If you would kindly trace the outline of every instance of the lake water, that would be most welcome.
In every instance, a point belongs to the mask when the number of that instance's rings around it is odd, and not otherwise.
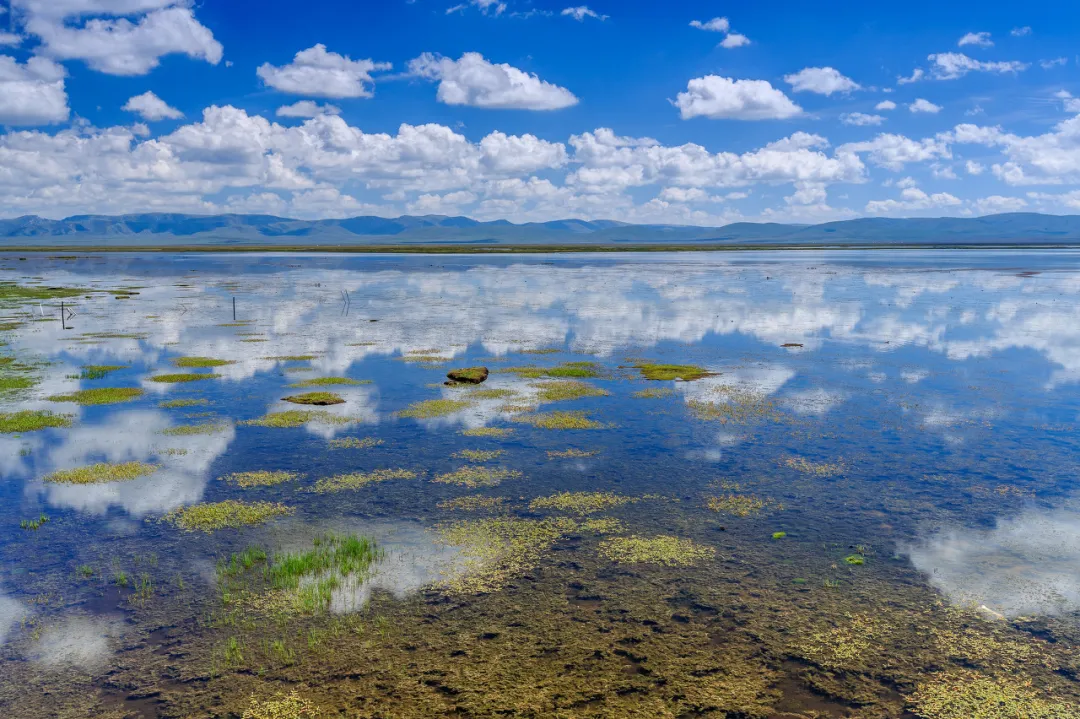
[[[68,425],[0,435],[0,711],[17,717],[308,717],[484,717],[1080,717],[1080,441],[1080,253],[874,251],[495,256],[201,255],[0,256],[0,298],[1,413],[51,411]],[[491,372],[482,384],[444,385],[448,370],[484,366]],[[374,539],[376,551],[345,556],[351,536]],[[328,392],[330,405],[298,405],[283,399]],[[216,528],[248,509],[261,521]],[[649,379],[660,363],[686,379]],[[125,395],[71,394],[100,388],[133,388]],[[158,381],[176,373],[216,375],[191,381]],[[285,577],[288,557],[306,566]]]

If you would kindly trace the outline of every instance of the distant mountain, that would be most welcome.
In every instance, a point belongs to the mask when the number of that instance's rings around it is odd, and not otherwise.
[[[433,215],[390,218],[364,216],[338,220],[307,221],[264,215],[196,215],[157,213],[115,216],[83,215],[53,221],[32,215],[0,221],[0,246],[74,246],[280,245],[352,245],[356,246],[449,244],[526,245],[715,244],[719,245],[764,244],[816,245],[821,244],[1080,244],[1080,216],[1059,216],[1030,213],[1000,214],[977,218],[867,218],[811,225],[742,222],[716,228],[669,225],[635,225],[606,220],[590,221],[570,219],[539,223],[481,222],[469,218]]]

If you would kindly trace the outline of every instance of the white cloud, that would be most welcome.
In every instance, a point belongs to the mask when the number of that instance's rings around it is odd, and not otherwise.
[[[843,124],[857,126],[874,126],[882,124],[886,119],[880,115],[873,115],[856,112],[852,113],[841,114],[840,119]]]
[[[31,126],[65,122],[70,114],[64,80],[66,73],[62,66],[46,58],[32,57],[22,66],[13,57],[0,55],[0,124],[12,126]]]
[[[446,104],[498,109],[555,110],[577,105],[578,99],[568,89],[543,81],[537,76],[506,64],[492,64],[476,52],[465,53],[458,61],[427,53],[409,62],[409,72],[415,76],[438,82],[437,100]]]
[[[718,44],[725,49],[733,49],[751,44],[751,42],[747,36],[739,33],[730,33]]]
[[[844,144],[837,148],[837,155],[861,153],[869,153],[869,159],[872,163],[894,171],[901,171],[905,164],[931,161],[951,158],[951,152],[947,142],[940,138],[930,138],[919,141],[908,138],[902,135],[882,133],[870,141]]]
[[[1068,62],[1068,57],[1059,57],[1052,59],[1044,60],[1040,61],[1040,66],[1044,69],[1048,70],[1056,67],[1065,66]]]
[[[1021,198],[1015,197],[1008,197],[997,195],[986,197],[975,201],[976,210],[981,214],[992,214],[1014,212],[1020,211],[1027,207],[1028,203]]]
[[[1017,61],[1007,61],[989,62],[977,61],[962,53],[949,52],[929,55],[928,59],[933,65],[934,78],[945,80],[957,79],[972,71],[1005,74],[1010,73],[1014,74],[1027,69],[1030,65]]]
[[[373,95],[372,72],[391,69],[391,64],[365,59],[353,61],[350,57],[327,51],[324,44],[317,44],[311,48],[296,53],[292,63],[279,67],[265,63],[257,69],[257,74],[266,85],[285,93],[307,96],[333,98],[368,98]]]
[[[861,88],[861,86],[832,67],[808,67],[796,73],[785,76],[783,80],[792,86],[794,92],[802,92],[806,91],[829,96],[835,93],[847,93]]]
[[[449,8],[445,11],[447,15],[464,11],[470,5],[477,7],[483,14],[487,15],[500,16],[507,8],[507,4],[498,0],[469,0],[469,2],[456,5]]]
[[[922,98],[918,98],[912,103],[908,105],[909,111],[913,113],[925,113],[936,114],[943,108]]]
[[[890,214],[959,206],[963,204],[960,199],[948,193],[936,193],[931,195],[916,187],[909,187],[901,190],[901,200],[892,199],[868,202],[865,209],[868,214]]]
[[[690,21],[690,26],[699,29],[707,31],[726,33],[730,31],[730,25],[729,20],[725,17],[717,17],[704,22],[696,20]]]
[[[991,169],[996,177],[1011,185],[1056,184],[1080,182],[1080,115],[1061,122],[1049,132],[1035,136],[1019,136],[1005,132],[999,127],[988,127],[966,124],[956,126],[949,137],[957,143],[976,144],[992,147],[1001,147],[1007,161],[993,164]]]
[[[885,100],[878,103],[875,107],[876,110],[881,111],[889,111],[897,109],[897,104],[890,100]]]
[[[1032,32],[1032,28],[1028,26],[1013,28],[1010,33],[1012,36],[1016,37],[1029,36]]]
[[[569,16],[581,23],[587,17],[595,18],[602,21],[606,20],[609,16],[600,14],[586,6],[578,6],[576,7],[569,7],[562,10],[560,14],[563,16]]]
[[[994,44],[990,38],[991,36],[989,32],[970,32],[962,36],[958,42],[959,47],[970,45],[981,47],[992,47]]]
[[[338,115],[342,112],[340,108],[329,103],[320,105],[316,102],[309,100],[302,100],[290,105],[279,107],[276,111],[276,116],[280,117],[303,118],[312,118],[323,114],[334,115]]]
[[[909,77],[897,76],[897,83],[901,85],[914,83],[919,81],[924,77],[925,73],[921,68],[916,68]]]
[[[767,80],[737,80],[714,75],[689,80],[687,91],[678,94],[675,104],[683,120],[701,116],[716,119],[760,120],[769,119],[786,119],[802,114],[802,109],[794,103],[781,91],[773,87]]]
[[[19,46],[23,41],[23,37],[15,33],[5,32],[0,31],[0,46]]]
[[[185,117],[182,112],[170,106],[150,90],[142,94],[131,97],[121,109],[138,114],[146,121],[159,121],[165,119],[179,119]]]
[[[980,162],[968,160],[965,164],[965,168],[968,174],[975,176],[981,175],[984,172],[985,168]]]
[[[180,0],[14,0],[27,33],[36,36],[42,43],[37,53],[59,60],[82,60],[95,70],[109,74],[127,76],[144,75],[159,65],[161,57],[171,54],[182,54],[216,64],[222,60],[223,49],[210,30],[196,20],[188,2]]]

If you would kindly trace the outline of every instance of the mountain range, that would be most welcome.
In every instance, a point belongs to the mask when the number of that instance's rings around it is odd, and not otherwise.
[[[83,215],[54,220],[31,216],[0,220],[0,247],[65,246],[255,246],[528,245],[616,246],[621,245],[728,245],[1029,244],[1080,244],[1080,217],[1022,213],[999,214],[976,218],[865,218],[810,225],[741,222],[719,227],[700,227],[676,225],[637,225],[608,220],[587,221],[574,219],[516,224],[504,220],[481,222],[469,218],[431,215],[390,218],[363,216],[345,219],[307,221],[264,215],[200,215],[152,213],[113,216]]]

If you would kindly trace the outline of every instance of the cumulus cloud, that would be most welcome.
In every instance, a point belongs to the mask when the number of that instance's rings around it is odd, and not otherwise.
[[[427,52],[409,62],[409,73],[417,77],[438,82],[437,99],[445,104],[470,106],[493,109],[555,110],[577,105],[578,99],[568,89],[543,81],[536,75],[505,64],[495,64],[488,61],[479,53],[468,52],[457,61]]]
[[[689,26],[699,29],[707,31],[726,33],[730,31],[730,21],[725,17],[715,17],[712,19],[704,22],[697,20],[692,20]]]
[[[341,112],[340,108],[329,103],[320,105],[316,102],[308,100],[303,100],[292,104],[280,107],[276,111],[276,116],[280,117],[303,118],[312,118],[322,114],[337,115]]]
[[[1006,132],[999,127],[990,127],[967,124],[957,125],[949,136],[953,142],[1002,148],[1007,161],[993,164],[991,168],[996,177],[1011,185],[1058,184],[1080,182],[1080,115],[1059,123],[1050,132],[1033,136],[1020,136]]]
[[[847,93],[861,88],[861,86],[832,67],[807,67],[797,73],[785,75],[784,80],[792,86],[794,92],[810,92],[830,96],[835,93]]]
[[[889,111],[897,109],[897,104],[890,100],[885,100],[878,103],[875,107],[876,110],[881,111]]]
[[[365,59],[353,61],[350,57],[327,51],[326,46],[320,43],[296,54],[292,63],[278,67],[265,63],[257,69],[257,75],[267,85],[282,92],[298,95],[332,98],[368,98],[373,96],[373,72],[391,69],[391,64]]]
[[[0,124],[12,126],[28,126],[52,124],[66,121],[70,115],[65,88],[66,72],[62,66],[46,58],[32,57],[24,64],[20,65],[13,57],[0,55]]]
[[[951,158],[951,151],[945,138],[929,138],[921,140],[914,140],[902,135],[882,133],[870,141],[843,144],[837,150],[838,155],[850,153],[868,153],[868,158],[872,163],[894,171],[901,171],[904,165]]]
[[[726,49],[733,49],[751,44],[751,42],[747,36],[739,33],[730,33],[718,44]]]
[[[892,199],[868,202],[865,209],[868,214],[889,214],[940,208],[956,207],[963,204],[960,199],[948,193],[939,193],[929,194],[916,187],[909,187],[901,190],[901,199],[897,200]]]
[[[788,98],[783,92],[773,87],[767,80],[739,80],[713,75],[689,80],[687,91],[678,94],[675,104],[683,120],[701,116],[716,119],[758,120],[773,119],[788,119],[802,114],[802,109]]]
[[[142,94],[131,97],[121,109],[138,114],[146,121],[159,121],[165,119],[179,119],[184,117],[183,113],[177,109],[170,106],[150,90]]]
[[[976,176],[982,174],[985,169],[981,163],[969,160],[965,164],[965,168],[968,174]]]
[[[885,120],[884,116],[867,114],[856,112],[839,115],[840,119],[843,124],[857,126],[874,126],[882,124]]]
[[[609,18],[607,15],[602,15],[586,6],[578,6],[576,7],[569,7],[562,10],[560,14],[563,16],[568,16],[580,22],[584,21],[587,18],[594,18],[603,21]]]
[[[914,83],[919,81],[924,77],[925,73],[920,67],[913,70],[911,75],[907,77],[901,76],[897,76],[897,83],[901,85]]]
[[[1047,70],[1066,65],[1069,62],[1067,57],[1052,58],[1054,59],[1043,60],[1039,63],[1042,68]]]
[[[925,113],[936,114],[943,108],[923,98],[919,98],[907,106],[911,113]]]
[[[928,59],[932,64],[933,73],[935,78],[943,80],[957,79],[971,72],[985,72],[1001,74],[1015,74],[1027,69],[1029,64],[1017,61],[1008,61],[986,62],[976,60],[962,53],[949,52],[929,55]]]
[[[970,45],[981,47],[992,47],[994,44],[991,39],[991,34],[988,32],[968,32],[958,40],[958,46],[962,47]]]
[[[1017,212],[1022,210],[1029,205],[1024,199],[1016,197],[1009,197],[998,195],[993,195],[975,200],[975,207],[980,214],[989,214],[1013,212]]]

